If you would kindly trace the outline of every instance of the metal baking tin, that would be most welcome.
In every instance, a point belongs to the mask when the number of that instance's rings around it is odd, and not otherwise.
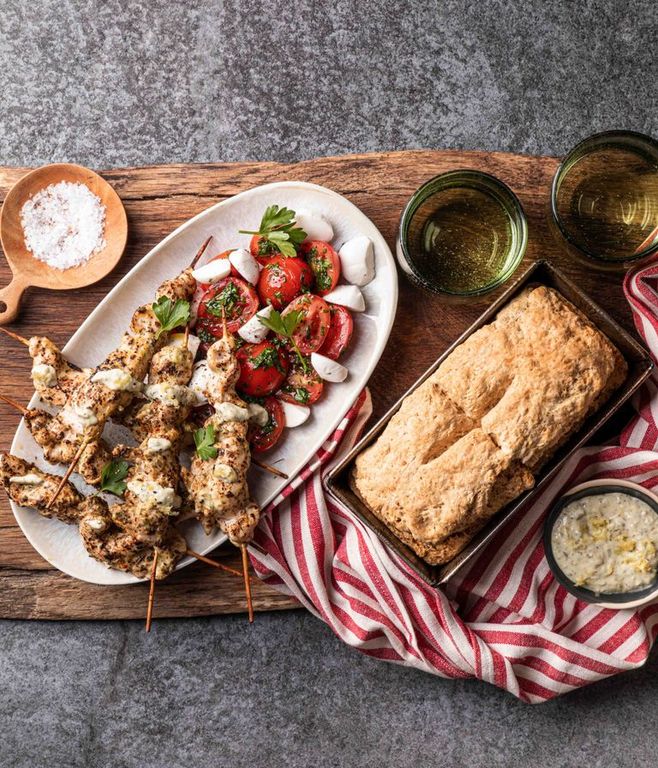
[[[462,334],[362,438],[344,459],[327,474],[324,483],[328,492],[347,507],[382,540],[386,543],[426,582],[432,586],[437,586],[445,582],[462,566],[476,556],[503,525],[537,494],[541,491],[572,453],[588,441],[611,416],[615,414],[649,376],[653,368],[653,363],[647,350],[639,343],[591,299],[554,267],[544,261],[537,261],[506,290],[480,317],[473,325]],[[497,513],[462,551],[447,564],[431,566],[394,535],[383,522],[378,519],[349,487],[349,475],[357,455],[377,439],[406,397],[432,375],[447,356],[471,334],[494,318],[497,312],[529,284],[545,285],[558,291],[592,321],[618,348],[628,363],[629,371],[626,380],[601,409],[588,418],[582,428],[561,447],[536,478],[536,484]]]

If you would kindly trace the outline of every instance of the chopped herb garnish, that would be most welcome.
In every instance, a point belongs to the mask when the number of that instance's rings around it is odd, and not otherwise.
[[[260,236],[263,239],[259,245],[259,253],[264,242],[287,257],[296,257],[298,248],[306,237],[306,232],[300,228],[295,226],[295,212],[285,207],[280,207],[275,204],[267,208],[262,218],[258,231],[244,230],[239,230],[240,233]]]
[[[127,486],[125,479],[128,473],[129,465],[127,461],[120,459],[114,459],[104,465],[101,472],[101,481],[99,490],[102,492],[108,492],[118,496],[123,496]]]
[[[298,402],[302,404],[307,404],[310,399],[310,394],[308,390],[304,387],[296,387],[291,393],[294,399]]]
[[[161,296],[157,301],[152,304],[152,309],[156,317],[160,323],[160,328],[158,331],[156,338],[160,337],[162,333],[170,331],[176,328],[187,324],[190,317],[190,302],[183,299],[177,299],[174,303],[168,296]]]
[[[197,454],[201,460],[207,460],[216,458],[218,454],[218,450],[215,446],[215,431],[213,426],[210,424],[205,427],[197,429],[193,434]]]
[[[216,337],[212,334],[206,329],[198,326],[195,330],[196,335],[203,343],[208,344],[212,344],[216,341]]]
[[[222,317],[223,313],[231,314],[236,307],[241,301],[242,297],[235,283],[230,280],[224,287],[221,292],[206,302],[206,308],[209,313],[216,317]]]
[[[286,372],[281,363],[278,351],[272,346],[268,346],[257,355],[251,358],[251,362],[254,368],[270,368],[275,367],[280,372],[285,375]]]
[[[307,260],[314,274],[317,286],[322,291],[330,291],[332,284],[332,279],[329,274],[329,270],[331,266],[331,262],[320,254],[317,247],[313,246],[307,253]]]
[[[298,357],[304,372],[308,372],[308,367],[306,361],[302,355],[293,336],[295,331],[303,318],[303,312],[298,310],[292,310],[283,314],[280,313],[276,310],[272,310],[269,317],[259,316],[259,321],[267,328],[282,337],[288,339],[293,349]]]

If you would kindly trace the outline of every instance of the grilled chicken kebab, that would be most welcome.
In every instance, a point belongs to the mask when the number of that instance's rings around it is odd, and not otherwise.
[[[186,541],[173,526],[166,529],[157,545],[149,545],[123,529],[115,515],[122,505],[117,504],[110,506],[99,496],[84,497],[73,485],[67,482],[60,491],[54,503],[48,509],[48,503],[61,480],[60,476],[47,473],[21,458],[5,453],[0,458],[0,480],[10,498],[18,505],[34,508],[46,517],[53,517],[65,523],[78,525],[85,548],[90,555],[109,567],[128,572],[139,578],[146,578],[150,575],[156,550],[158,555],[156,567],[156,579],[166,578],[186,551]]]
[[[148,401],[134,401],[123,421],[141,443],[136,447],[116,446],[112,455],[130,461],[124,501],[113,517],[124,530],[145,543],[158,543],[166,532],[171,519],[178,515],[181,500],[177,493],[180,474],[179,454],[183,438],[183,427],[196,400],[194,392],[187,386],[192,375],[194,359],[189,347],[167,346],[155,353],[150,364],[148,383],[144,390]]]
[[[183,472],[183,480],[189,500],[206,533],[210,534],[215,527],[219,527],[235,545],[240,546],[250,542],[259,520],[259,507],[250,498],[246,477],[250,462],[250,450],[247,438],[248,423],[253,411],[236,393],[235,386],[241,369],[234,353],[235,343],[232,336],[225,329],[224,336],[209,347],[207,355],[207,373],[202,390],[215,411],[204,423],[204,429],[215,437],[211,455],[203,458],[198,451],[194,454],[189,471]]]
[[[52,463],[70,464],[82,448],[78,459],[77,470],[89,484],[98,484],[103,466],[111,459],[108,450],[100,436],[108,419],[128,406],[136,394],[142,390],[142,383],[153,355],[166,341],[166,333],[161,333],[161,325],[150,305],[143,305],[134,312],[129,329],[123,336],[119,345],[88,378],[84,378],[70,392],[61,411],[54,415],[38,409],[27,411],[25,421],[36,442],[43,448],[45,458]],[[197,283],[192,276],[190,268],[176,277],[163,283],[156,293],[157,298],[166,297],[173,302],[179,299],[190,301]]]

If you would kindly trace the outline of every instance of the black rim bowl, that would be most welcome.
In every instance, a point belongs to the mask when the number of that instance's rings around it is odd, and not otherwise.
[[[637,591],[620,593],[596,593],[588,589],[577,586],[568,578],[558,566],[553,554],[552,543],[552,532],[555,524],[562,511],[569,503],[587,496],[593,496],[616,492],[632,496],[648,504],[658,516],[658,503],[650,496],[639,490],[625,486],[612,483],[608,485],[596,486],[584,489],[575,493],[562,496],[554,505],[548,515],[544,525],[543,540],[546,557],[550,568],[558,582],[569,592],[580,600],[590,603],[606,603],[623,605],[647,598],[658,589],[658,575],[649,586]]]

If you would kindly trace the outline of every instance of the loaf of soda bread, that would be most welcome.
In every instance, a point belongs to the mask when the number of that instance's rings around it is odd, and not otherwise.
[[[452,352],[435,373],[406,398],[375,443],[357,456],[351,477],[352,488],[370,510],[400,538],[430,564],[442,564],[453,558],[496,512],[534,485],[534,478],[559,447],[596,411],[625,380],[628,368],[618,349],[578,310],[554,289],[543,286],[526,289],[497,314],[495,320],[476,331]]]

